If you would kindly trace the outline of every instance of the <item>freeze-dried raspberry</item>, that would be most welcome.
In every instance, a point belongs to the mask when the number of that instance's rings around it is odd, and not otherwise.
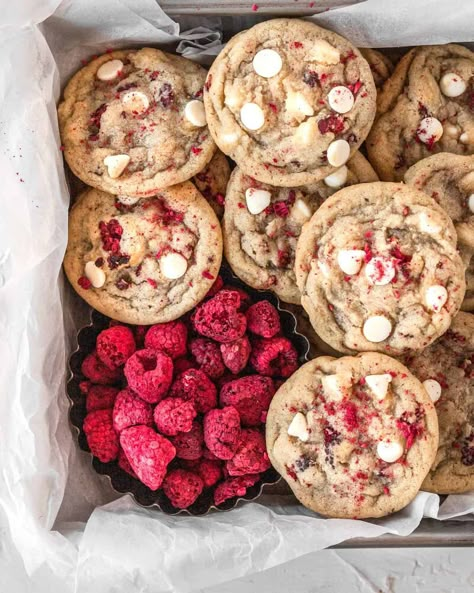
[[[203,430],[200,422],[194,420],[191,431],[184,433],[179,433],[177,436],[169,438],[176,449],[176,456],[181,459],[192,460],[198,459],[202,456],[203,448]]]
[[[118,388],[110,386],[98,385],[91,385],[88,389],[86,397],[86,408],[88,412],[101,409],[112,409],[114,405],[115,399],[119,390]]]
[[[181,469],[175,469],[168,473],[163,482],[163,491],[174,507],[182,509],[186,508],[193,504],[201,493],[204,487],[202,479],[194,473]]]
[[[156,403],[164,397],[168,390],[172,381],[173,371],[173,364],[171,358],[161,352],[150,349],[144,349],[135,352],[126,362],[124,372],[130,388],[137,393],[137,395],[149,403]]]
[[[240,304],[239,311],[244,312],[251,306],[252,302],[250,295],[242,289],[238,287],[230,285],[225,285],[222,290],[228,290],[233,291],[238,293],[240,297]]]
[[[205,459],[212,460],[216,460],[220,462],[222,461],[217,457],[212,452],[207,449],[207,447],[204,447],[202,457]]]
[[[83,427],[91,453],[102,462],[107,463],[117,458],[119,449],[118,437],[114,430],[112,420],[112,409],[102,409],[93,411],[87,414],[84,420]]]
[[[219,460],[215,460],[203,458],[197,463],[193,469],[201,478],[205,487],[207,488],[212,486],[220,480],[222,476],[222,462]]]
[[[169,397],[178,397],[187,401],[192,400],[198,413],[205,413],[217,406],[217,391],[215,386],[203,371],[196,369],[189,369],[178,376],[173,383],[169,392]]]
[[[205,298],[210,298],[216,295],[222,288],[224,283],[222,277],[218,276],[206,295]]]
[[[200,369],[212,379],[216,379],[224,374],[225,368],[219,347],[215,342],[205,338],[196,338],[190,341],[190,350]]]
[[[239,311],[241,300],[240,295],[235,290],[222,290],[214,297],[200,305],[196,310],[194,317],[194,324],[197,332],[206,337],[211,338],[219,342],[229,342],[237,339],[244,335],[246,328],[246,318],[244,314]]]
[[[204,433],[204,440],[208,449],[220,459],[228,460],[232,458],[239,445],[241,432],[240,423],[240,418],[237,410],[233,406],[228,406],[221,409],[213,409],[206,414],[203,421]]]
[[[235,380],[235,375],[231,374],[230,372],[226,372],[223,376],[218,378],[216,381],[217,388],[220,390],[226,384]]]
[[[144,342],[145,336],[149,328],[149,326],[140,325],[133,327],[135,337],[135,341],[137,346],[137,348],[142,349],[144,348]]]
[[[173,361],[174,371],[174,376],[176,377],[185,371],[194,368],[196,368],[196,363],[186,358],[179,358]]]
[[[257,429],[242,429],[241,438],[239,446],[233,458],[226,462],[226,468],[230,476],[235,476],[265,472],[270,466],[270,462],[266,451],[265,438]]]
[[[144,401],[128,388],[121,391],[117,396],[113,411],[113,422],[114,428],[118,433],[130,426],[139,425],[145,425],[152,426],[153,422],[153,413],[151,405]]]
[[[250,474],[252,475],[241,476],[230,478],[217,485],[217,486],[214,492],[214,501],[216,505],[219,505],[226,500],[237,496],[241,497],[245,495],[247,491],[247,488],[252,486],[260,480],[260,474]]]
[[[251,352],[251,347],[250,342],[246,335],[232,342],[221,344],[220,349],[225,366],[234,374],[237,374],[243,370],[246,366]]]
[[[240,417],[242,426],[258,426],[264,421],[263,414],[267,411],[273,396],[276,390],[273,380],[269,377],[253,375],[233,380],[222,387],[220,394],[220,404],[223,406],[233,406],[238,410]]]
[[[289,377],[298,367],[298,355],[293,345],[287,338],[281,337],[265,338],[256,339],[253,343],[252,353],[250,358],[250,362],[257,372],[264,375],[272,376]]]
[[[120,443],[129,462],[131,467],[138,477],[138,479],[152,490],[157,490],[161,485],[166,474],[168,464],[176,456],[176,450],[172,443],[167,439],[157,433],[151,427],[138,425],[127,428],[120,433]]]
[[[280,332],[281,328],[279,314],[275,307],[268,300],[262,300],[252,305],[246,313],[247,319],[247,327],[249,331],[257,335],[267,338],[273,337]]]
[[[81,367],[82,374],[94,383],[104,385],[109,385],[118,383],[122,377],[121,369],[116,369],[112,370],[105,366],[97,355],[96,351],[95,351],[85,357]]]
[[[154,420],[158,430],[163,434],[167,436],[174,436],[181,432],[188,432],[192,429],[193,421],[197,414],[193,401],[186,401],[180,398],[169,397],[164,399],[156,405],[154,412]]]
[[[145,347],[163,352],[173,359],[175,359],[186,355],[187,329],[184,323],[180,321],[170,321],[172,322],[154,325],[149,329],[145,337]]]
[[[135,340],[132,332],[128,327],[117,325],[101,331],[97,338],[96,346],[97,350],[97,354],[100,359],[108,368],[113,369],[123,366],[128,358],[135,352],[136,348]]]
[[[133,478],[138,479],[138,477],[136,474],[133,470],[122,448],[120,446],[118,457],[118,464],[121,469],[133,477]]]

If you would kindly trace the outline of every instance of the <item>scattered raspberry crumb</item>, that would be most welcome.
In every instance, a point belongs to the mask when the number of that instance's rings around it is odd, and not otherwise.
[[[103,385],[91,385],[88,389],[86,397],[86,408],[87,412],[90,412],[101,409],[112,409],[114,405],[115,399],[119,391],[119,389],[115,387]]]
[[[248,488],[252,486],[259,481],[261,475],[257,474],[241,476],[228,479],[217,485],[214,494],[214,501],[216,505],[220,505],[225,501],[236,496],[243,497],[246,493]]]
[[[123,366],[127,360],[136,350],[136,346],[134,336],[132,332],[129,328],[122,325],[116,325],[102,331],[98,336],[96,342],[97,354],[100,359],[108,368],[113,369]]]
[[[150,403],[156,403],[163,398],[171,385],[173,373],[173,364],[171,358],[161,352],[150,349],[144,349],[135,352],[126,362],[124,371],[130,388],[138,394],[141,398]]]
[[[281,331],[281,326],[278,312],[274,306],[267,300],[262,300],[252,305],[246,312],[248,330],[257,335],[267,338],[272,338]]]
[[[122,378],[122,373],[120,369],[110,369],[104,365],[97,355],[96,351],[95,351],[85,357],[81,367],[81,371],[84,376],[91,380],[92,383],[104,385],[109,385],[117,383]]]
[[[197,414],[193,401],[186,401],[180,398],[170,398],[164,399],[158,403],[154,410],[154,420],[158,430],[163,434],[167,436],[175,436],[181,432],[189,432],[192,428],[194,420]]]
[[[251,10],[255,12],[258,11],[259,6],[257,4],[253,4],[251,8],[253,9]]]
[[[202,273],[202,276],[207,279],[212,280],[214,279],[214,277],[208,270],[204,270]]]
[[[118,437],[114,430],[112,420],[112,409],[102,409],[93,411],[87,414],[84,420],[83,429],[92,455],[96,457],[103,463],[107,463],[117,458],[119,449]]]
[[[257,429],[243,429],[241,433],[241,437],[239,445],[233,457],[226,464],[226,468],[230,476],[235,476],[265,472],[271,465],[266,451],[265,438]]]
[[[228,406],[221,409],[214,409],[210,411],[205,415],[203,423],[204,431],[204,440],[208,449],[220,459],[228,460],[232,458],[236,451],[239,445],[241,433],[240,422],[240,418],[237,410],[233,406]]]
[[[91,288],[92,287],[92,283],[91,282],[87,277],[83,276],[82,276],[77,280],[78,284],[82,289],[87,290]]]
[[[188,332],[185,324],[180,321],[173,321],[165,323],[152,325],[145,336],[145,347],[151,349],[162,352],[173,359],[185,356],[187,351],[187,336]]]
[[[273,376],[288,377],[298,368],[298,355],[291,341],[283,337],[265,338],[256,339],[253,344],[252,353],[250,358],[250,362],[257,372],[264,375]]]
[[[181,469],[175,469],[168,473],[163,482],[163,491],[174,507],[182,509],[187,508],[193,504],[201,493],[204,487],[202,479],[194,473]]]
[[[119,433],[126,428],[136,425],[143,425],[152,426],[153,422],[153,413],[151,405],[143,400],[133,393],[130,389],[126,388],[119,393],[116,398],[113,410],[113,424],[115,431]]]

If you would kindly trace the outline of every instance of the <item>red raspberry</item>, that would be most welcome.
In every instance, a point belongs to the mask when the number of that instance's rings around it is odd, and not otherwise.
[[[120,389],[111,386],[95,385],[91,385],[88,390],[86,398],[86,406],[87,412],[89,412],[100,409],[109,409],[113,408],[116,396]]]
[[[153,426],[153,413],[151,405],[133,393],[130,389],[126,388],[117,395],[113,411],[113,421],[114,429],[119,433],[130,426],[139,425]]]
[[[240,304],[239,311],[244,312],[249,308],[252,303],[251,297],[247,292],[240,288],[235,286],[228,285],[224,286],[224,290],[228,290],[233,291],[238,293],[240,297]]]
[[[262,300],[252,305],[246,313],[248,330],[257,335],[267,338],[273,337],[281,331],[280,318],[277,310],[268,300]]]
[[[126,378],[131,389],[137,393],[137,395],[149,403],[156,403],[164,397],[168,390],[172,381],[173,369],[173,364],[171,358],[161,352],[150,349],[144,349],[135,352],[127,361],[124,369]]]
[[[198,365],[200,370],[207,374],[210,378],[215,379],[224,374],[225,369],[220,350],[218,345],[214,342],[205,338],[195,338],[190,343],[190,350]]]
[[[276,390],[273,380],[269,377],[255,375],[240,378],[225,384],[220,391],[220,404],[223,406],[234,406],[238,411],[243,426],[259,426],[263,420],[263,414],[267,411],[273,396]]]
[[[132,468],[122,448],[120,446],[118,457],[118,464],[121,469],[133,477],[133,478],[138,479],[138,477]]]
[[[214,297],[200,305],[196,310],[194,317],[194,324],[197,332],[206,337],[211,338],[219,342],[231,342],[243,336],[246,329],[246,319],[244,314],[239,312],[241,300],[239,293],[233,290],[222,290]]]
[[[298,355],[293,345],[287,338],[281,337],[267,338],[256,339],[253,343],[252,353],[250,358],[250,362],[257,372],[263,375],[273,376],[288,377],[298,368]]]
[[[166,474],[168,464],[175,457],[176,453],[175,448],[169,440],[158,434],[151,427],[138,425],[127,428],[120,433],[120,443],[129,462],[131,467],[138,477],[138,479],[152,490],[157,490],[161,485]]]
[[[203,371],[196,369],[191,369],[180,374],[172,385],[169,394],[170,397],[178,397],[187,401],[192,400],[198,413],[205,413],[217,406],[217,391],[215,386]]]
[[[154,419],[158,430],[163,434],[169,436],[174,436],[181,432],[188,432],[192,429],[193,421],[197,414],[193,401],[186,401],[180,398],[170,398],[163,399],[155,408],[154,413]]]
[[[226,463],[226,468],[230,476],[235,476],[260,473],[266,471],[270,466],[269,459],[266,450],[265,438],[257,429],[242,429],[241,438],[239,446],[233,458]]]
[[[118,437],[113,428],[112,417],[112,409],[102,409],[93,411],[87,414],[84,420],[83,429],[86,436],[89,447],[93,456],[97,457],[102,462],[107,463],[117,458],[119,449]]]
[[[192,368],[196,368],[196,363],[186,358],[179,358],[173,361],[174,371],[174,376],[176,377],[185,371],[190,369]]]
[[[249,475],[230,478],[218,484],[214,492],[214,501],[216,505],[220,505],[225,501],[236,496],[242,497],[246,494],[247,488],[252,486],[260,480],[260,474],[251,474]]]
[[[182,509],[186,508],[193,504],[201,493],[204,487],[202,479],[194,473],[181,469],[175,469],[168,473],[163,482],[163,491],[174,507]]]
[[[198,421],[194,421],[191,430],[185,433],[179,433],[177,436],[169,438],[176,449],[176,456],[181,459],[190,460],[194,460],[198,459],[202,456],[203,446],[203,430],[201,425]]]
[[[206,295],[205,298],[210,298],[216,295],[222,288],[224,284],[223,280],[221,276],[218,276]]]
[[[95,351],[85,357],[81,367],[82,374],[96,384],[107,385],[114,384],[120,381],[122,377],[121,369],[116,369],[112,370],[105,366],[97,355],[96,351]]]
[[[221,344],[220,347],[222,358],[226,367],[234,374],[238,374],[246,367],[251,351],[251,347],[250,342],[246,335],[232,342]]]
[[[175,359],[186,355],[187,329],[184,323],[180,321],[170,321],[172,322],[154,325],[147,331],[145,338],[145,347],[163,352],[173,359]]]
[[[208,449],[220,459],[228,460],[232,458],[239,445],[241,432],[239,415],[237,411],[234,407],[229,406],[221,409],[214,409],[208,412],[204,417],[203,425],[204,429],[204,440]]]
[[[127,359],[135,352],[136,348],[135,340],[132,332],[128,327],[117,325],[104,330],[98,335],[96,344],[97,354],[101,361],[111,370],[124,365]]]

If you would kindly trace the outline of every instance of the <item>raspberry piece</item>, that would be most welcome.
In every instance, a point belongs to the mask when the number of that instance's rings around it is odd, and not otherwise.
[[[179,358],[173,361],[174,371],[174,376],[176,377],[185,371],[190,369],[192,368],[196,368],[196,363],[186,358]]]
[[[157,490],[161,485],[166,474],[167,466],[176,454],[175,448],[170,441],[157,433],[151,427],[139,425],[127,428],[120,433],[120,443],[133,471],[135,472],[139,480],[152,490]]]
[[[136,346],[134,336],[131,330],[125,326],[117,325],[104,330],[98,335],[96,344],[97,354],[100,359],[108,368],[112,370],[125,364],[126,360],[135,352]]]
[[[250,295],[242,289],[238,287],[229,285],[225,285],[223,290],[228,290],[233,291],[238,293],[240,297],[240,304],[239,311],[244,312],[251,306],[252,302]]]
[[[233,458],[226,462],[226,468],[230,476],[235,476],[260,473],[266,471],[270,466],[269,458],[266,451],[265,438],[257,429],[242,429],[241,438],[239,446]]]
[[[86,356],[86,357],[82,363],[81,368],[82,374],[96,384],[107,385],[114,384],[120,381],[122,374],[120,369],[116,369],[112,370],[105,366],[97,355],[96,351]]]
[[[240,423],[240,418],[237,410],[233,406],[228,406],[221,409],[213,409],[206,414],[203,421],[204,433],[204,440],[208,449],[220,459],[228,460],[232,458],[239,445],[241,432]]]
[[[119,433],[130,426],[139,425],[143,425],[152,426],[153,422],[153,413],[151,405],[136,395],[129,389],[123,389],[117,396],[113,411],[113,425],[115,430]]]
[[[215,342],[205,338],[195,338],[190,343],[190,350],[200,369],[202,371],[211,378],[215,379],[223,375],[225,371],[225,368],[219,347]]]
[[[246,494],[247,488],[252,486],[260,480],[260,474],[252,474],[248,475],[230,478],[217,485],[217,486],[214,492],[214,501],[216,505],[220,505],[225,501],[236,496],[242,497]]]
[[[83,429],[92,455],[96,457],[102,462],[107,463],[117,458],[119,449],[118,437],[113,428],[112,417],[112,409],[102,409],[93,411],[87,414],[84,420]]]
[[[252,353],[250,359],[250,363],[258,373],[265,375],[272,376],[289,377],[298,367],[298,355],[293,345],[287,338],[281,337],[255,339],[253,344]]]
[[[214,297],[200,305],[196,310],[194,317],[194,324],[197,332],[206,337],[211,338],[219,342],[231,342],[243,336],[245,332],[247,323],[245,315],[239,311],[241,300],[239,293],[233,290],[222,290]]]
[[[202,480],[205,488],[211,487],[219,481],[222,477],[222,462],[219,460],[214,460],[205,458],[200,460],[196,466],[193,469],[200,477]]]
[[[240,416],[241,424],[246,427],[259,426],[263,420],[263,414],[267,411],[273,396],[276,390],[273,380],[269,377],[254,375],[234,380],[224,385],[220,392],[220,404],[223,406],[232,406],[236,408]]]
[[[233,374],[237,374],[243,370],[246,366],[251,352],[251,347],[250,342],[246,335],[232,342],[221,344],[220,348],[223,360],[225,365]]]
[[[87,391],[86,400],[86,406],[87,412],[91,412],[95,410],[104,409],[112,409],[119,389],[111,386],[95,385],[91,385]]]
[[[280,318],[277,310],[268,300],[262,300],[252,305],[246,313],[247,319],[247,327],[249,331],[257,335],[267,338],[273,337],[281,331]]]
[[[194,460],[198,459],[202,456],[203,446],[203,430],[201,425],[198,421],[194,421],[191,430],[185,433],[180,433],[176,436],[170,439],[176,449],[176,456],[181,459],[190,460]]]
[[[138,479],[138,477],[134,471],[133,470],[122,448],[120,446],[118,457],[118,464],[121,469],[133,477],[133,478]]]
[[[124,369],[126,378],[131,389],[137,393],[141,398],[149,403],[156,403],[164,397],[168,390],[172,381],[173,371],[173,364],[171,358],[161,352],[150,349],[144,349],[135,352],[127,361]]]
[[[224,282],[221,276],[218,276],[206,295],[205,298],[210,298],[216,295],[222,288],[224,284]]]
[[[191,400],[195,405],[197,412],[203,414],[216,407],[217,403],[217,391],[215,386],[203,371],[196,369],[190,369],[179,375],[172,385],[169,394],[170,397],[177,397],[187,401]]]
[[[171,322],[154,325],[147,331],[145,338],[145,347],[155,350],[161,351],[173,359],[175,359],[186,355],[187,329],[184,323],[180,321],[173,321]]]
[[[163,482],[163,491],[174,507],[182,509],[186,508],[193,504],[201,493],[204,487],[202,479],[194,473],[181,469],[177,469],[169,472]]]
[[[193,421],[197,414],[193,401],[186,401],[180,398],[170,398],[163,399],[155,408],[154,413],[154,420],[158,430],[163,434],[169,436],[174,436],[181,432],[188,432],[192,429]]]

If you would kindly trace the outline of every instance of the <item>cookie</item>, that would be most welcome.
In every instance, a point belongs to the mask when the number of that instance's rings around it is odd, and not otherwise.
[[[376,91],[369,65],[357,49],[345,39],[310,22],[294,19],[276,19],[260,23],[232,38],[218,56],[211,67],[205,84],[204,99],[209,128],[219,148],[233,159],[246,174],[262,182],[278,186],[292,187],[319,181],[347,162],[367,136],[375,114]]]
[[[148,196],[155,194],[160,189],[187,180],[204,169],[215,153],[215,145],[208,131],[201,93],[207,72],[201,66],[181,57],[150,48],[139,50],[124,50],[111,52],[94,59],[72,77],[64,91],[64,98],[58,109],[60,131],[66,160],[73,172],[88,185],[117,195]]]
[[[463,155],[474,154],[474,53],[466,48],[458,45],[450,44],[442,46],[417,47],[403,57],[378,95],[377,104],[378,117],[366,141],[369,159],[382,180],[389,181],[401,181],[407,169],[420,160],[438,152],[448,152]]]
[[[304,227],[297,244],[295,266],[296,280],[302,295],[301,301],[316,331],[324,341],[340,352],[378,351],[393,355],[422,350],[447,330],[463,299],[465,290],[464,265],[456,249],[456,233],[452,222],[444,210],[426,194],[401,184],[376,182],[344,188],[326,200]]]
[[[438,441],[438,426],[435,408],[422,385],[399,361],[378,353],[365,353],[357,356],[340,358],[320,357],[305,364],[280,387],[271,402],[267,417],[266,439],[268,454],[273,465],[288,483],[298,500],[309,509],[330,517],[351,518],[381,517],[403,508],[415,497],[435,457]]]
[[[219,219],[223,217],[225,198],[227,184],[231,173],[229,162],[223,153],[218,149],[207,167],[193,177],[192,181],[211,206]]]
[[[207,202],[189,181],[162,191],[158,196],[139,200],[134,204],[123,206],[113,195],[91,189],[82,195],[71,209],[69,220],[69,239],[64,261],[65,272],[73,287],[83,299],[103,314],[125,323],[147,325],[174,320],[190,310],[203,299],[218,275],[222,254],[222,237],[219,223],[215,214]]]
[[[474,310],[474,261],[472,257],[474,253],[474,156],[463,156],[446,153],[441,153],[422,160],[411,167],[405,174],[405,182],[423,191],[432,197],[449,215],[453,221],[458,235],[458,247],[466,267],[466,294],[461,309],[469,311]]]
[[[371,69],[375,85],[377,89],[381,88],[386,80],[389,78],[394,69],[394,66],[391,59],[379,51],[369,48],[360,48],[360,52],[367,61]]]
[[[324,180],[309,185],[292,188],[282,188],[261,183],[246,175],[238,167],[234,170],[227,188],[226,203],[223,225],[225,255],[234,272],[245,282],[256,289],[273,290],[283,301],[299,304],[301,296],[296,283],[294,268],[294,258],[297,239],[301,232],[301,228],[323,201],[341,186],[377,180],[376,175],[367,160],[357,151],[353,158],[345,165]]]
[[[436,458],[422,486],[423,490],[444,494],[465,492],[474,489],[474,315],[461,312],[454,319],[449,331],[437,341],[421,353],[409,358],[405,362],[410,370],[422,382],[435,405],[439,421],[440,440]]]

